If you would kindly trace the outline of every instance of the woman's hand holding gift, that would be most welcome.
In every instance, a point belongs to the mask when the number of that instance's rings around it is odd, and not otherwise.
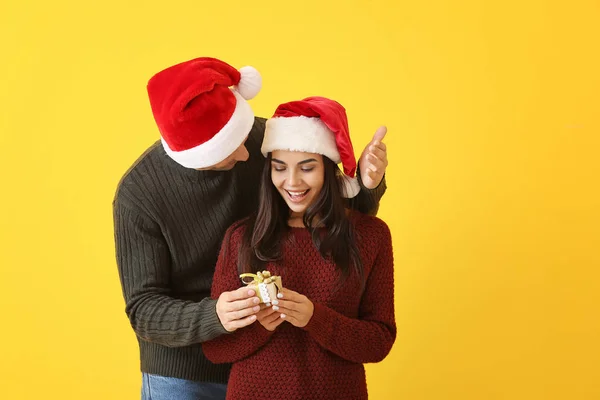
[[[264,304],[261,304],[261,310],[256,314],[258,322],[266,329],[270,331],[274,331],[279,325],[285,321],[285,320],[280,317],[280,312],[277,312],[274,308]]]
[[[314,306],[312,302],[305,296],[289,289],[284,289],[277,295],[278,299],[273,301],[273,310],[278,311],[281,320],[286,320],[296,327],[305,327],[313,316]]]

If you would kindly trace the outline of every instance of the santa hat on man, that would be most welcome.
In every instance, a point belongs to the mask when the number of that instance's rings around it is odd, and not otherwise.
[[[355,197],[361,189],[355,175],[357,165],[349,133],[347,117],[344,107],[336,101],[321,97],[309,97],[299,101],[295,101],[279,105],[272,118],[267,121],[264,139],[261,150],[264,156],[275,150],[287,150],[321,154],[329,158],[337,164],[342,163],[343,169],[343,196],[347,198]]]
[[[161,135],[161,141],[166,152],[171,158],[184,167],[198,169],[212,166],[222,161],[232,154],[246,139],[254,123],[254,114],[246,100],[253,98],[260,90],[262,82],[260,74],[252,67],[243,67],[239,71],[225,62],[213,58],[203,57],[181,63],[168,68],[156,74],[149,80],[147,88],[153,114]]]

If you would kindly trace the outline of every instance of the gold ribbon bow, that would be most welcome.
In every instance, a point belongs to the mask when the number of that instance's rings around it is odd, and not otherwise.
[[[240,275],[240,278],[245,285],[263,283],[268,284],[274,281],[275,277],[271,277],[270,271],[259,271],[255,274],[251,273],[244,273]],[[248,277],[252,278],[252,281],[247,281],[243,279]]]

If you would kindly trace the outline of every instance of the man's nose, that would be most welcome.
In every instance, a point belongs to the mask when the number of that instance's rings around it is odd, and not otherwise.
[[[246,161],[249,157],[249,153],[244,144],[242,144],[236,151],[235,156],[235,160],[238,161]]]

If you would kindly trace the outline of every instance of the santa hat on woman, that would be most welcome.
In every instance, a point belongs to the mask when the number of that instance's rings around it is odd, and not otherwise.
[[[239,70],[224,62],[214,58],[202,57],[181,63],[168,68],[154,75],[148,83],[147,88],[153,114],[161,135],[161,141],[166,152],[171,158],[184,167],[195,169],[209,167],[222,161],[228,157],[244,142],[254,124],[254,114],[246,100],[253,98],[260,91],[262,82],[260,74],[254,67],[244,67]]]
[[[347,117],[344,107],[336,101],[321,97],[309,97],[302,100],[282,104],[278,106],[272,118],[267,121],[265,133],[261,150],[264,156],[275,150],[283,150],[304,152],[320,154],[326,156],[337,164],[342,163],[343,169],[343,196],[347,198],[355,197],[360,190],[360,186],[355,175],[357,165],[349,133]]]

